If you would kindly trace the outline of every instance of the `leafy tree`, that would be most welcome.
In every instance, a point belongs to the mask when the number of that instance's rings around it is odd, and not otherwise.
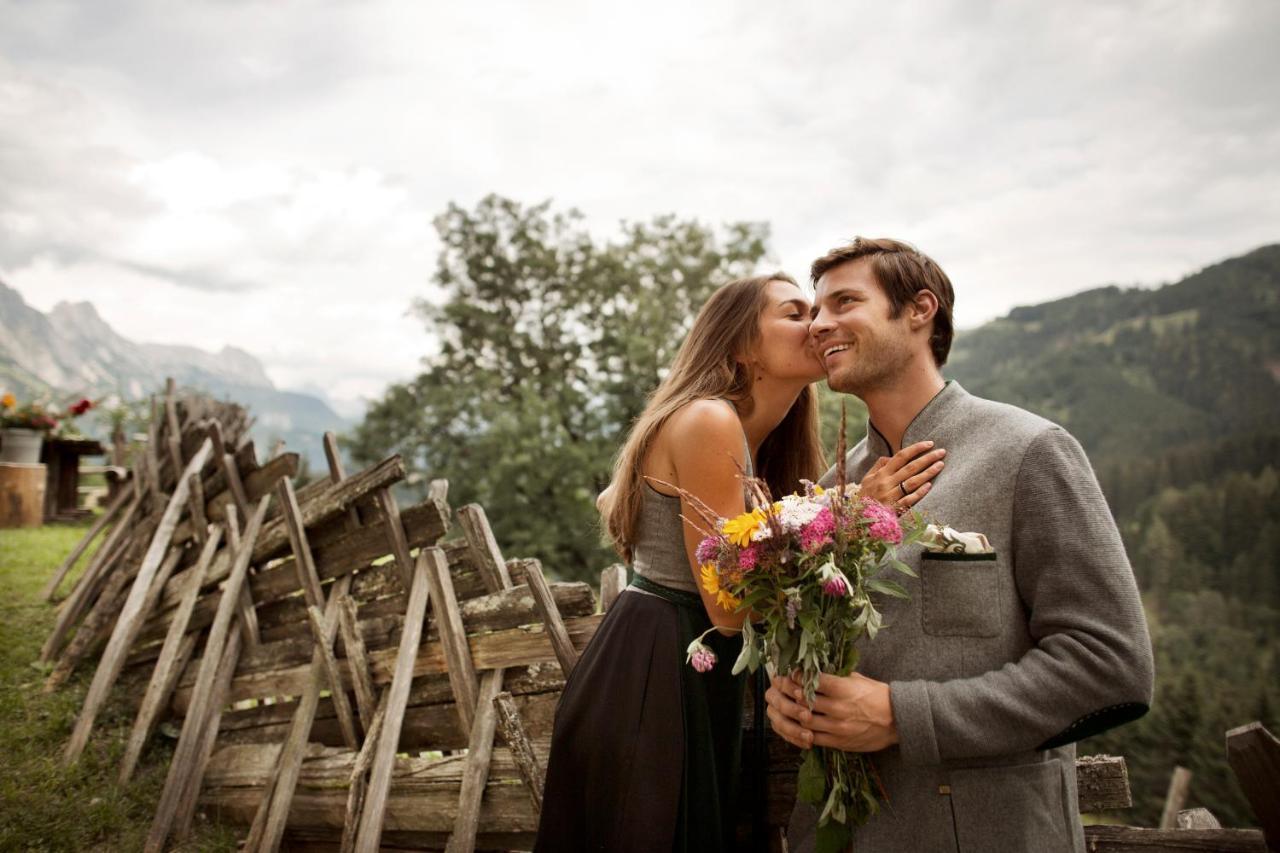
[[[414,308],[439,346],[416,379],[390,387],[347,442],[356,461],[365,465],[390,452],[400,452],[417,480],[448,478],[451,504],[482,503],[506,554],[539,558],[558,577],[594,580],[613,557],[602,544],[594,499],[608,481],[612,460],[625,433],[660,379],[700,307],[715,287],[733,278],[756,273],[766,253],[767,227],[737,222],[717,231],[701,223],[663,216],[644,223],[625,223],[620,237],[605,241],[590,235],[577,211],[554,212],[548,203],[529,206],[491,195],[470,210],[452,204],[435,222],[442,246],[434,281],[443,298],[419,300]]]

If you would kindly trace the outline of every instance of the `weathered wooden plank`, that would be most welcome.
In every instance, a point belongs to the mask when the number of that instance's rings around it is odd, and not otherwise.
[[[69,631],[87,609],[103,575],[115,562],[128,543],[128,536],[136,531],[134,524],[140,505],[140,497],[134,494],[120,520],[111,530],[102,544],[94,555],[85,571],[75,583],[62,603],[54,627],[41,650],[39,661],[48,663],[62,646]]]
[[[1180,853],[1184,851],[1213,851],[1217,853],[1266,853],[1267,848],[1261,831],[1238,829],[1202,830],[1167,830],[1100,825],[1084,826],[1087,850],[1091,853]]]
[[[204,727],[208,720],[206,710],[215,687],[224,648],[229,644],[235,646],[237,660],[241,638],[239,632],[229,639],[238,607],[239,593],[250,564],[254,542],[260,533],[270,496],[262,498],[247,525],[215,619],[210,629],[192,695],[192,711],[185,719],[173,756],[156,814],[144,845],[148,853],[159,853],[170,833],[190,774],[204,743]]]
[[[445,555],[441,549],[429,548],[420,553],[420,559],[425,555],[426,575],[436,625],[440,635],[440,643],[447,661],[447,670],[456,701],[456,706],[465,728],[471,728],[478,692],[478,679],[467,641],[466,631],[454,593]]]
[[[300,507],[291,480],[281,480],[277,487],[277,494],[293,555],[299,586],[303,592],[308,607],[321,607],[325,601],[318,573],[308,540]]]
[[[202,546],[208,537],[208,522],[205,510],[205,497],[201,477],[197,474],[193,474],[189,479],[189,507],[191,515],[188,523],[192,528],[196,542]]]
[[[377,707],[369,721],[365,740],[357,755],[349,779],[349,789],[340,848],[343,853],[352,853],[355,849],[356,837],[368,787],[368,775],[385,718],[389,691],[384,691]]]
[[[87,615],[51,670],[42,687],[42,692],[49,695],[67,681],[80,661],[103,642],[113,629],[120,611],[120,606],[126,595],[130,577],[124,572],[113,572]]]
[[[458,814],[448,848],[448,853],[474,853],[476,834],[479,828],[480,802],[488,780],[496,725],[496,710],[493,703],[502,687],[503,670],[489,670],[482,678],[472,724],[465,769],[460,789]]]
[[[512,583],[504,558],[493,534],[483,507],[478,504],[470,504],[458,509],[457,515],[481,575],[489,592],[510,588]]]
[[[467,639],[476,670],[513,667],[557,660],[549,639],[543,631],[528,627],[494,632]],[[301,695],[309,679],[309,666],[300,665],[249,673],[238,672],[232,686],[231,702],[264,696]],[[448,669],[444,650],[439,642],[421,645],[414,666],[414,676],[446,673]],[[576,650],[584,649],[603,618],[600,614],[565,620],[565,625]],[[369,656],[375,684],[386,684],[391,678],[396,651],[389,649],[370,650]],[[191,687],[181,682],[174,699],[175,710],[183,714],[190,701]]]
[[[172,693],[181,670],[187,665],[193,655],[198,638],[196,634],[179,634],[178,642],[174,651],[159,662],[149,685],[129,738],[118,779],[121,785],[128,784],[147,740],[150,736],[164,704]]]
[[[433,559],[430,555],[439,549],[429,548],[419,554],[415,567],[400,645],[396,655],[394,671],[388,693],[386,716],[376,749],[355,849],[364,853],[377,853],[386,817],[401,723],[413,680],[417,653],[429,598],[428,563]],[[436,562],[444,556],[439,553]]]
[[[1222,828],[1221,824],[1213,814],[1207,808],[1197,808],[1181,810],[1177,818],[1177,830],[1216,830]]]
[[[534,811],[540,814],[544,789],[545,769],[541,766],[535,753],[530,734],[526,727],[514,697],[510,692],[503,691],[494,698],[497,727],[512,756],[521,777],[529,793]]]
[[[178,483],[138,571],[133,585],[117,619],[115,628],[103,654],[64,754],[65,763],[70,764],[76,761],[86,745],[97,714],[122,668],[129,648],[145,618],[144,606],[153,581],[160,567],[186,500],[187,485],[184,474]],[[212,450],[210,444],[202,444],[187,466],[186,473],[200,471]]]
[[[1255,815],[1263,829],[1267,844],[1274,850],[1280,850],[1280,741],[1258,721],[1229,730],[1226,734],[1226,749],[1228,762]]]
[[[1081,812],[1098,812],[1107,810],[1128,808],[1132,806],[1132,802],[1125,758],[1117,756],[1098,755],[1078,757],[1076,765],[1078,807]]]
[[[303,527],[307,528],[340,513],[366,495],[404,479],[405,469],[400,456],[392,456],[377,465],[355,474],[340,483],[331,484],[301,508]],[[255,550],[255,563],[277,555],[289,546],[289,534],[282,519],[276,519],[266,525]]]
[[[322,441],[325,455],[330,474],[330,481],[337,482],[347,479],[338,446],[336,435],[331,431],[325,431]],[[361,518],[358,510],[354,505],[348,508],[346,526],[348,530],[354,530],[360,528]]]
[[[308,607],[309,620],[316,645],[320,652],[328,678],[331,692],[331,700],[337,714],[346,745],[352,749],[358,749],[360,742],[359,736],[339,667],[332,647],[334,632],[324,624],[324,616],[316,606]],[[340,616],[341,602],[337,602],[333,609],[334,621],[338,623]]]
[[[600,578],[600,594],[601,612],[607,612],[627,585],[627,574],[626,567],[621,564],[614,564],[602,571]]]
[[[41,592],[41,599],[47,602],[52,600],[58,587],[95,538],[106,528],[127,503],[129,496],[128,490],[120,489],[105,511],[98,518],[90,529],[64,560]]]
[[[367,733],[375,712],[375,705],[373,683],[367,656],[367,650],[359,623],[355,601],[348,595],[338,604],[339,627],[351,680],[357,701],[358,711]]]
[[[525,560],[520,562],[527,577],[528,585],[540,612],[557,658],[567,679],[576,663],[578,655],[556,605],[555,600],[542,573],[540,563],[536,560]]]
[[[385,487],[377,490],[376,495],[377,503],[381,510],[391,554],[395,557],[396,563],[401,573],[401,579],[405,589],[408,590],[412,581],[412,560],[398,505],[390,489]]]
[[[1163,830],[1170,830],[1176,828],[1176,816],[1185,803],[1192,775],[1191,771],[1185,767],[1177,766],[1172,773],[1159,828]]]
[[[172,834],[176,841],[181,842],[189,838],[205,769],[217,742],[220,721],[226,705],[226,697],[243,644],[243,633],[237,633],[229,637],[219,662],[216,678],[206,711],[207,718],[202,727],[193,765],[187,775],[182,793],[176,805]]]

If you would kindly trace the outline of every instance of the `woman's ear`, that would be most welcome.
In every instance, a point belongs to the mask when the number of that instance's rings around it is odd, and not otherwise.
[[[936,295],[928,289],[918,290],[910,303],[909,314],[910,327],[914,330],[930,325],[939,308],[939,303]]]

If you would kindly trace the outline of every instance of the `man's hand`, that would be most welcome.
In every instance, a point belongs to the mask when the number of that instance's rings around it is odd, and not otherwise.
[[[852,752],[876,752],[898,742],[898,734],[894,720],[888,684],[854,673],[844,678],[822,673],[812,711],[804,704],[803,689],[794,677],[774,677],[765,698],[768,705],[768,715],[775,731],[788,742],[802,749],[817,746],[831,747]]]

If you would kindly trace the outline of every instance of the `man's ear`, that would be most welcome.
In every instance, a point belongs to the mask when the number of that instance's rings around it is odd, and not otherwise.
[[[914,330],[927,326],[931,323],[939,308],[939,303],[936,295],[928,289],[922,289],[916,292],[908,308],[910,327]]]

